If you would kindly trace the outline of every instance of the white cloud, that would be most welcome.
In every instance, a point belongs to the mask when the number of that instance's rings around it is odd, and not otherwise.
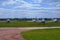
[[[16,1],[12,0],[8,0],[10,1],[6,1],[2,3],[3,6],[10,5],[18,5],[13,7],[16,8],[20,8],[18,7],[23,8],[28,8],[32,6],[32,4],[29,4],[29,3],[22,0],[14,0]]]
[[[43,1],[41,0],[34,0],[35,3],[41,3]]]
[[[56,2],[56,7],[60,7],[60,2],[58,2],[57,4]]]
[[[57,10],[56,11],[53,11],[53,13],[52,14],[48,12],[52,12],[52,9],[56,10],[55,9],[60,9],[59,5],[60,6],[60,3],[56,3],[55,1],[54,3],[49,3],[49,5],[53,5],[58,7],[51,7],[49,8],[49,7],[40,7],[41,5],[40,4],[31,4],[22,0],[15,0],[14,2],[13,0],[6,1],[2,3],[3,6],[10,5],[10,4],[13,5],[13,4],[20,4],[18,6],[14,6],[14,9],[5,9],[5,8],[0,8],[0,19],[1,17],[28,17],[29,16],[29,17],[35,17],[35,16],[38,16],[38,17],[46,17],[50,15],[51,18],[53,16],[55,17],[56,16],[56,17],[60,17],[59,13],[60,14],[60,10],[59,11]],[[35,0],[35,3],[37,3],[37,2],[40,3],[41,2],[41,0]],[[29,9],[41,9],[41,10],[29,10]],[[48,11],[46,12],[46,10],[45,9],[47,9]],[[48,9],[51,9],[50,11]],[[56,15],[53,14],[56,13]],[[17,9],[16,11],[15,9]],[[47,14],[44,13],[47,13]],[[25,15],[27,15],[25,16]],[[48,15],[46,16],[46,15]],[[21,4],[22,3],[22,4]],[[48,4],[48,3],[47,3]],[[18,9],[19,9],[19,10]],[[59,15],[59,16],[58,15]]]
[[[16,10],[8,9],[0,8],[0,18],[16,18],[14,17],[19,18],[21,18],[28,17],[26,18],[31,17],[29,18],[34,17],[38,17],[42,18],[40,17],[45,18],[46,17],[51,18],[56,17],[60,17],[59,13],[60,15],[60,9],[59,11],[54,9],[55,10],[50,9],[52,10],[47,9],[35,10]]]
[[[32,0],[36,3],[38,4],[31,4],[23,0],[14,0],[16,1],[12,0],[8,0],[2,3],[3,6],[10,5],[18,5],[13,7],[14,8],[18,9],[19,8],[23,9],[24,8],[28,9],[33,8],[39,8],[40,7],[41,9],[40,5],[41,7],[40,3],[43,3],[42,0]],[[56,2],[54,2],[50,3],[52,2],[48,3],[47,1],[47,4],[53,6],[60,7],[60,3]]]
[[[6,1],[1,4],[4,6],[16,3],[16,1],[10,0]]]
[[[23,2],[23,4],[15,7],[16,8],[28,8],[32,7],[32,4],[26,3]]]

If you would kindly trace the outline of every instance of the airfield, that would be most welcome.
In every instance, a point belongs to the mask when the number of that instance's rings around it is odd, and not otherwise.
[[[19,27],[50,27],[55,26],[53,27],[60,26],[60,21],[56,22],[48,20],[45,21],[45,23],[43,23],[39,21],[26,20],[10,20],[10,22],[8,24],[6,20],[0,20],[0,27],[14,27],[18,28]]]
[[[59,35],[58,33],[60,33],[59,30],[60,30],[60,21],[59,22],[50,21],[48,20],[48,21],[45,21],[45,23],[44,22],[40,22],[40,21],[32,21],[32,20],[10,20],[10,22],[7,22],[6,20],[2,20],[2,21],[0,20],[0,40],[40,40],[41,39],[41,40],[49,40],[50,38],[51,40],[56,40],[56,37],[57,39],[60,40],[60,38],[59,39],[57,38],[57,33]],[[42,37],[39,36],[40,32],[43,34],[41,35]],[[47,34],[49,34],[48,39],[46,39],[47,38]],[[52,36],[52,34],[56,35],[56,36]],[[42,31],[42,30],[45,30],[45,31]],[[50,37],[50,34],[52,37]],[[46,36],[46,38],[44,38]],[[57,30],[55,31],[55,30]],[[51,34],[50,33],[51,32]],[[31,38],[31,37],[33,37]],[[55,39],[54,38],[55,37]],[[50,30],[51,30],[51,31]],[[50,31],[50,32],[49,32]],[[54,33],[53,33],[54,32]],[[45,33],[45,34],[44,33]],[[44,34],[44,35],[43,35]],[[27,36],[27,37],[26,37]],[[59,36],[58,36],[59,37]],[[51,38],[52,38],[52,39]]]

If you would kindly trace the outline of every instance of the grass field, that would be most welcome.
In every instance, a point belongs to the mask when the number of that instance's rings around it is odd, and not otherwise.
[[[54,26],[60,26],[60,22],[56,23],[52,22],[44,24],[42,23],[37,22],[33,22],[21,21],[12,21],[9,23],[8,23],[5,21],[0,21],[0,27],[44,27],[45,26],[49,27]]]
[[[22,34],[22,35],[25,39],[26,40],[60,40],[60,29],[43,29],[39,30],[33,30],[25,32],[20,33]]]

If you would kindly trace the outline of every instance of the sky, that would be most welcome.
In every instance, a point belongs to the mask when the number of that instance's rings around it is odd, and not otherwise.
[[[60,18],[60,0],[0,0],[0,18],[36,18],[34,17],[41,18]]]

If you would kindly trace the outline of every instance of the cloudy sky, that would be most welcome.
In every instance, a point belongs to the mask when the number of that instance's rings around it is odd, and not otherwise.
[[[0,18],[33,18],[37,17],[42,18],[60,18],[60,0],[0,0]]]

